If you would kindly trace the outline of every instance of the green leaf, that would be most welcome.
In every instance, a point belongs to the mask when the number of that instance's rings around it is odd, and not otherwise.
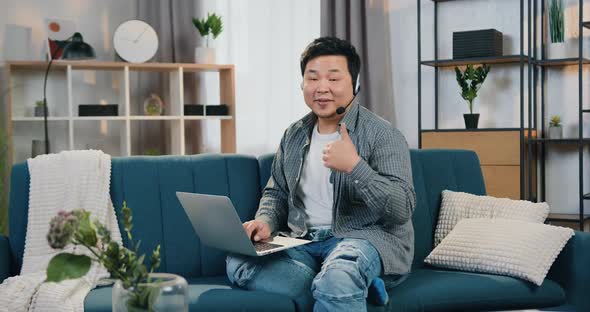
[[[91,264],[91,258],[85,255],[77,255],[69,253],[60,253],[51,259],[48,265],[46,282],[59,282],[63,280],[79,278],[83,276],[89,271]]]
[[[207,20],[209,25],[214,39],[216,39],[222,31],[223,29],[223,24],[220,16],[219,16],[215,14],[211,14],[213,15],[208,15],[208,20]]]
[[[194,26],[196,27],[200,34],[203,37],[208,35],[210,30],[209,27],[209,26],[204,18],[202,19],[198,19],[193,17],[192,21],[193,21]]]
[[[78,228],[75,235],[78,240],[89,246],[96,246],[98,239],[96,230],[94,224],[90,220],[90,212],[84,211],[82,217],[79,221]]]

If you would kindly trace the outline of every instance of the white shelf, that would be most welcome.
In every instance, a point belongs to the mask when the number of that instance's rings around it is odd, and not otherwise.
[[[129,116],[129,120],[180,120],[181,118],[181,116]]]
[[[116,121],[117,120],[122,120],[120,121],[126,120],[126,118],[122,116],[83,116],[81,117],[73,117],[72,120],[77,121],[82,121],[86,120],[91,121],[110,120]]]
[[[232,116],[184,116],[184,119],[187,120],[231,120],[232,118]]]
[[[110,152],[112,156],[128,156],[143,153],[151,147],[139,133],[146,122],[168,121],[161,125],[164,143],[159,143],[164,149],[161,154],[182,155],[195,152],[194,145],[186,136],[194,120],[215,120],[220,122],[221,153],[235,153],[235,82],[234,65],[162,63],[133,64],[121,62],[69,61],[54,61],[48,84],[48,100],[50,111],[54,116],[48,116],[51,152],[98,147]],[[31,107],[38,99],[35,92],[42,86],[44,71],[48,62],[15,62],[7,61],[6,80],[9,88],[16,86],[30,86],[11,93],[7,97],[7,107],[12,116],[9,120],[9,162],[13,163],[20,162],[30,156],[31,142],[43,138],[43,117],[32,117]],[[219,99],[213,102],[226,104],[229,109],[228,116],[183,116],[185,89],[184,81],[185,75],[193,75],[200,72],[215,72],[219,74]],[[140,100],[134,92],[135,85],[131,79],[139,75],[153,75],[167,75],[169,98],[166,102],[166,116],[152,116],[142,115],[142,110],[137,108]],[[77,116],[79,103],[117,103],[120,116]],[[96,99],[88,95],[89,90],[102,90]],[[96,88],[97,81],[102,81],[107,88]],[[104,83],[106,77],[111,85]],[[192,147],[187,152],[186,144]],[[191,89],[197,86],[185,86]],[[188,138],[194,137],[192,132]]]
[[[45,118],[41,117],[13,117],[11,121],[18,122],[32,121],[39,122],[43,122]],[[50,121],[68,121],[69,119],[69,117],[48,117],[47,120]]]

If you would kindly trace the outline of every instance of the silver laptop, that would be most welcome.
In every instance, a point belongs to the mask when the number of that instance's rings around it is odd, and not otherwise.
[[[225,196],[221,196],[202,194],[179,192],[175,192],[178,198],[201,241],[206,245],[227,251],[252,256],[262,256],[311,242],[311,241],[293,238],[277,236],[271,239],[258,242],[252,242],[248,236],[230,199]]]

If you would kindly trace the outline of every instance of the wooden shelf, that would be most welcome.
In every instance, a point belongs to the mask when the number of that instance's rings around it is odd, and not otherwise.
[[[12,120],[14,122],[28,122],[32,121],[37,122],[43,122],[45,118],[41,117],[13,117]],[[67,117],[47,117],[48,121],[67,121],[70,119]]]
[[[129,120],[137,121],[138,120],[146,121],[153,120],[182,120],[180,119],[189,120],[231,120],[233,116],[218,116],[212,115],[214,116],[127,116],[95,116],[73,117],[72,118],[66,117],[48,117],[48,121],[67,121],[71,120],[76,121],[96,121],[107,120],[114,121],[119,120],[123,121],[128,119]],[[15,117],[11,119],[14,122],[42,122],[44,117]]]
[[[152,120],[156,121],[161,120],[180,120],[181,118],[181,116],[150,116],[136,115],[134,116],[129,116],[129,119],[132,120]]]
[[[57,60],[52,65],[52,71],[58,72],[62,76],[59,84],[52,85],[53,93],[59,95],[59,99],[49,103],[61,104],[48,107],[55,116],[49,116],[52,128],[49,132],[49,141],[60,142],[51,145],[57,149],[50,151],[73,150],[94,147],[103,148],[113,156],[127,156],[142,153],[140,141],[141,121],[167,121],[158,126],[164,133],[159,142],[166,150],[162,153],[176,155],[192,154],[199,151],[192,142],[194,136],[185,122],[191,120],[217,120],[220,125],[220,148],[222,153],[236,153],[235,114],[235,65],[178,63],[151,63],[135,64],[123,62],[85,61],[73,61]],[[41,126],[44,117],[25,116],[33,101],[27,97],[30,90],[39,91],[31,86],[22,92],[8,94],[6,100],[7,110],[10,117],[8,121],[9,153],[9,163],[23,162],[29,154],[30,148],[29,141],[44,134]],[[228,106],[227,116],[183,116],[185,100],[193,103],[194,99],[185,94],[185,86],[183,82],[183,74],[189,72],[216,72],[219,77],[219,99],[215,100]],[[84,91],[77,82],[81,79],[78,70],[92,70],[99,73],[107,71],[117,72],[110,85],[112,94],[101,95],[118,104],[119,116],[76,116],[80,94]],[[162,73],[167,75],[169,95],[166,110],[167,115],[159,116],[142,115],[142,110],[135,107],[132,93],[133,87],[131,74],[139,72]],[[13,86],[27,86],[27,80],[42,77],[49,62],[45,61],[8,61],[5,66],[7,89]],[[96,126],[95,123],[100,123],[100,132]]]
[[[74,70],[123,70],[127,67],[130,71],[158,71],[156,72],[176,71],[182,68],[184,72],[219,72],[225,70],[230,70],[234,68],[234,65],[204,64],[182,63],[142,63],[138,64],[134,63],[120,62],[90,61],[75,61],[55,60],[52,65],[52,71],[66,70],[69,65]],[[48,64],[46,61],[7,61],[6,65],[12,69],[27,70],[45,70]]]
[[[540,60],[535,62],[537,65],[546,67],[553,66],[565,66],[578,65],[579,59],[577,58],[562,58],[564,59],[560,59]],[[583,64],[590,64],[590,59],[583,58],[582,60]]]
[[[477,132],[511,132],[520,131],[520,128],[489,128],[467,129],[461,128],[459,129],[422,129],[421,132]],[[528,128],[524,128],[524,132],[525,138],[528,138]],[[534,137],[538,136],[537,135],[537,131],[533,128],[531,131]]]
[[[579,139],[575,138],[564,138],[560,139],[540,138],[535,138],[533,140],[540,144],[577,144],[579,143]],[[590,138],[582,138],[583,144],[590,144]]]
[[[423,65],[435,67],[451,67],[472,64],[509,64],[520,63],[520,55],[506,55],[508,56],[490,57],[471,58],[461,59],[448,59],[433,61],[435,60],[422,61],[421,64]],[[528,56],[524,55],[523,58],[523,62],[526,63],[528,62]]]
[[[194,116],[184,116],[183,119],[188,120],[231,120],[232,118],[232,116],[196,116],[192,115]]]
[[[457,128],[455,129],[423,129],[420,131],[425,132],[458,132],[487,131],[518,131],[521,129],[519,128],[481,128],[473,129]]]
[[[574,214],[554,213],[550,213],[546,220],[546,221],[563,222],[574,222],[578,223],[580,221],[580,217],[579,214]],[[583,215],[583,221],[590,220],[590,215]]]

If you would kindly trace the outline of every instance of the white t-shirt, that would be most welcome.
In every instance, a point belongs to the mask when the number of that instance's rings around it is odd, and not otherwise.
[[[303,169],[297,189],[297,195],[304,205],[308,217],[307,224],[310,228],[331,225],[332,221],[333,195],[333,185],[330,181],[331,169],[325,167],[322,160],[323,150],[326,144],[341,138],[338,131],[330,134],[319,134],[317,122],[313,130],[310,147],[305,160]]]

